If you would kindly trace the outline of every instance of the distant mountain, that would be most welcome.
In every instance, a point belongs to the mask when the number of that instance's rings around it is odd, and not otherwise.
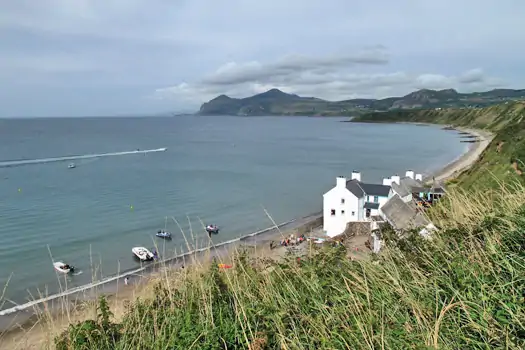
[[[221,95],[203,104],[197,114],[204,115],[226,115],[259,116],[281,115],[286,116],[354,116],[363,114],[368,112],[428,108],[463,107],[482,107],[508,100],[516,100],[525,99],[525,89],[518,90],[508,89],[496,89],[486,92],[460,93],[453,89],[437,90],[424,89],[416,91],[402,97],[393,97],[382,99],[353,99],[333,102],[313,97],[303,97],[293,94],[288,94],[276,89],[272,89],[263,93],[245,98],[232,98],[225,95]]]

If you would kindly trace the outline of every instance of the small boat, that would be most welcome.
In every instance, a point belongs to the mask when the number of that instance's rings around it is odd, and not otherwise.
[[[77,166],[73,163],[70,163],[68,166],[69,169],[75,168]]]
[[[171,239],[171,233],[164,230],[158,230],[156,234],[154,234],[158,237],[167,239]]]
[[[218,234],[219,232],[219,228],[215,225],[208,225],[206,226],[206,230],[211,236],[212,232],[214,234]]]
[[[55,269],[56,270],[62,273],[66,273],[66,274],[70,272],[74,272],[75,268],[73,266],[66,264],[62,262],[54,262],[53,265]]]
[[[165,228],[162,230],[158,230],[156,234],[157,237],[168,239],[171,239],[171,233],[167,231],[166,232],[167,222],[167,217],[165,217]]]
[[[135,256],[142,261],[149,261],[154,259],[154,254],[152,253],[147,249],[143,247],[135,247],[131,249],[133,250],[132,251]]]

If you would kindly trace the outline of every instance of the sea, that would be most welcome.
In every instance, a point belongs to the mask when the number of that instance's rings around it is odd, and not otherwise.
[[[353,170],[361,171],[363,182],[381,182],[382,178],[397,174],[403,175],[407,169],[429,175],[466,152],[467,144],[461,143],[457,132],[442,130],[438,127],[403,124],[367,124],[342,122],[341,118],[276,117],[226,117],[183,116],[179,117],[143,117],[0,119],[0,288],[4,288],[1,310],[65,289],[52,266],[52,261],[62,261],[74,265],[78,272],[68,278],[68,289],[137,268],[140,264],[133,257],[131,250],[134,246],[157,247],[163,259],[188,250],[186,242],[207,242],[204,225],[217,224],[221,232],[213,237],[216,243],[264,229],[278,223],[320,211],[322,207],[322,194],[335,185],[335,176],[350,175]],[[167,229],[174,236],[170,242],[153,236],[159,229]],[[73,161],[76,168],[67,167]]]

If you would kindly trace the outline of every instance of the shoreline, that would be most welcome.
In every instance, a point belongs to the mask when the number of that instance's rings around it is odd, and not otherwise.
[[[228,263],[233,253],[239,248],[249,250],[250,256],[262,256],[273,259],[281,259],[292,247],[278,246],[271,250],[269,246],[271,241],[278,241],[293,233],[298,234],[303,233],[307,234],[318,230],[322,223],[322,212],[317,212],[312,214],[287,221],[283,223],[208,247],[196,250],[140,268],[142,275],[136,273],[138,269],[111,278],[111,281],[103,281],[95,286],[91,285],[82,291],[76,291],[63,296],[54,295],[50,301],[43,301],[33,306],[9,315],[22,316],[22,318],[14,319],[6,327],[0,327],[0,349],[39,349],[41,344],[53,342],[54,337],[64,330],[71,324],[91,318],[96,317],[95,305],[98,297],[105,295],[116,320],[120,320],[126,310],[129,303],[133,303],[139,297],[152,297],[152,283],[168,276],[183,275],[193,268],[198,270],[204,266],[209,266],[214,258],[220,263]],[[135,275],[128,286],[124,284],[124,277]],[[302,245],[294,248],[304,249]],[[74,298],[77,293],[81,297]]]
[[[34,317],[41,313],[40,307],[55,315],[62,310],[65,304],[69,307],[95,300],[101,295],[117,295],[124,286],[125,289],[124,278],[129,277],[136,281],[133,286],[142,284],[142,280],[152,277],[166,269],[173,269],[185,265],[190,265],[189,260],[202,259],[207,253],[210,259],[214,257],[223,258],[224,253],[228,254],[231,250],[243,245],[257,247],[267,245],[273,240],[278,240],[287,232],[295,230],[303,230],[322,217],[322,211],[297,218],[254,232],[222,242],[215,244],[211,241],[211,245],[201,248],[195,248],[191,251],[158,261],[143,265],[138,268],[131,269],[103,279],[34,300],[23,304],[0,310],[0,346],[5,335],[14,332],[18,332],[18,328],[31,324]]]
[[[425,177],[424,182],[431,181],[433,177],[438,182],[446,181],[456,177],[468,169],[474,164],[476,163],[482,153],[489,145],[494,138],[494,134],[485,130],[467,128],[455,127],[449,131],[464,132],[476,137],[479,142],[470,143],[467,150],[461,155],[454,160],[447,164],[439,170],[432,173],[426,178]],[[423,124],[426,125],[438,125],[436,124]],[[423,125],[420,122],[419,125]]]
[[[195,249],[189,252],[116,275],[103,280],[79,287],[41,299],[8,309],[0,310],[0,348],[7,347],[11,349],[15,349],[22,345],[21,349],[30,349],[36,342],[35,349],[44,340],[50,341],[55,334],[50,334],[49,328],[51,324],[54,331],[60,330],[74,321],[69,313],[74,314],[74,318],[79,320],[88,317],[89,310],[76,311],[80,305],[92,302],[102,295],[107,295],[111,305],[133,301],[148,287],[148,281],[160,276],[168,271],[175,272],[183,265],[205,264],[215,257],[220,261],[228,258],[233,250],[241,246],[252,248],[257,253],[265,252],[271,258],[278,258],[289,249],[282,247],[278,247],[272,251],[267,248],[271,240],[278,241],[293,231],[304,230],[310,231],[322,225],[322,211],[294,219],[283,223],[274,225],[268,228],[200,249]],[[439,181],[446,180],[466,170],[474,164],[493,139],[493,134],[483,130],[467,129],[458,127],[451,131],[466,132],[477,137],[481,142],[471,143],[465,152],[429,176]],[[125,276],[136,276],[129,286],[123,284]],[[43,315],[42,308],[46,312],[44,324],[37,319]],[[315,226],[316,221],[320,225]],[[58,321],[59,317],[63,322]]]

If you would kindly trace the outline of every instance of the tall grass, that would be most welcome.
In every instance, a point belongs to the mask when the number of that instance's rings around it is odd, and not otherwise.
[[[288,256],[282,261],[254,258],[241,251],[233,255],[234,268],[220,271],[215,263],[210,266],[195,265],[191,268],[168,273],[158,280],[152,298],[137,300],[128,307],[123,318],[117,324],[110,320],[111,314],[102,298],[98,319],[72,325],[56,339],[57,349],[368,349],[525,349],[525,188],[510,190],[502,189],[489,194],[454,191],[449,194],[449,199],[430,214],[440,228],[430,239],[423,239],[414,232],[401,238],[391,230],[383,231],[387,246],[382,253],[370,260],[352,261],[348,259],[344,247],[324,247],[303,257]]]

